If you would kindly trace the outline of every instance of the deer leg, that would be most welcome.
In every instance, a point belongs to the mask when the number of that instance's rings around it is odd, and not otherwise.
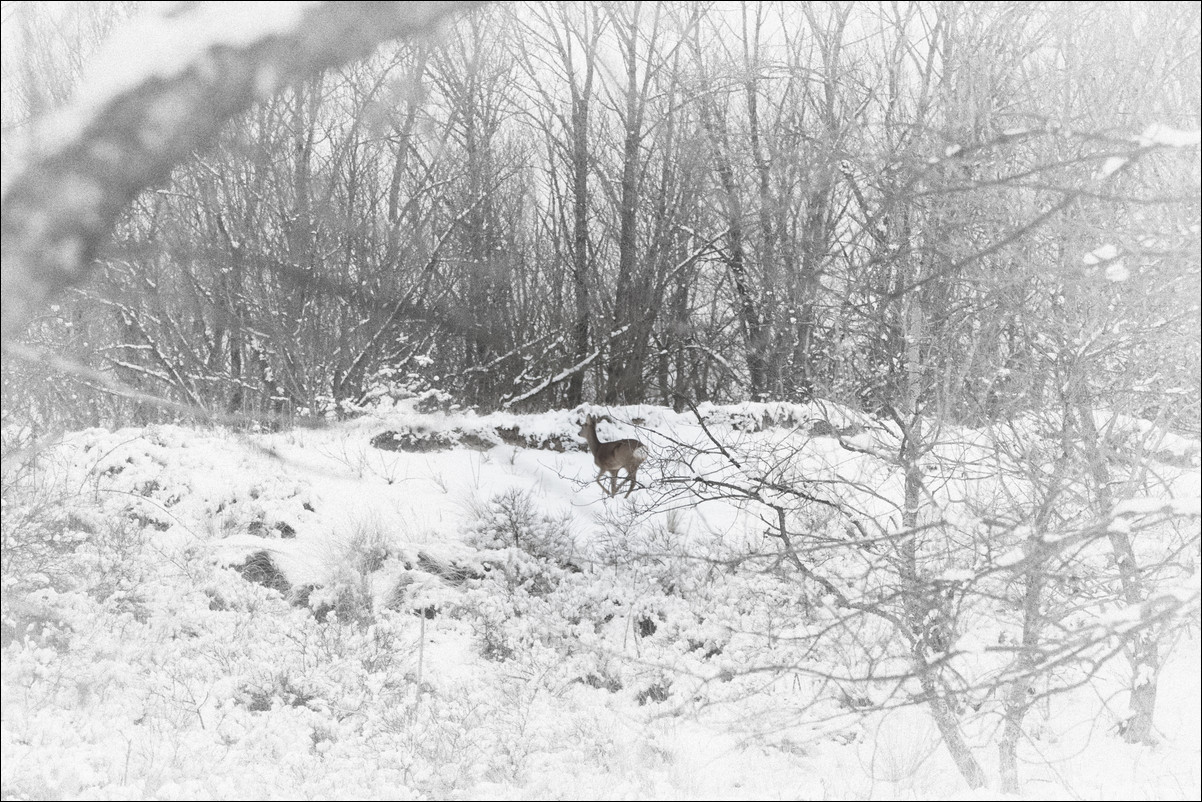
[[[628,497],[636,486],[636,479],[637,469],[628,470],[629,488],[624,497]]]
[[[605,468],[600,468],[595,480],[596,482],[604,493],[605,489],[602,479],[605,473]]]
[[[610,497],[616,496],[618,485],[617,481],[618,479],[618,475],[616,470],[611,470],[611,489],[609,493]]]

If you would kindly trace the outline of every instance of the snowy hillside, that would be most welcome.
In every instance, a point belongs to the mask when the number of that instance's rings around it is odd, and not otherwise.
[[[917,703],[904,656],[877,619],[847,611],[883,597],[887,534],[902,527],[903,478],[889,460],[899,445],[889,426],[833,405],[706,406],[680,414],[658,407],[601,408],[600,439],[639,438],[651,453],[629,498],[606,496],[578,431],[587,409],[532,416],[462,413],[426,397],[328,427],[256,434],[163,427],[73,433],[5,473],[2,776],[4,798],[775,798],[888,797],[941,798],[966,793],[926,707]],[[1117,737],[1126,667],[1115,659],[1083,669],[1067,657],[1049,682],[1059,689],[1034,708],[1020,751],[1030,798],[1197,798],[1199,791],[1199,648],[1196,619],[1164,654],[1155,747],[1128,746]],[[1018,537],[994,523],[1028,491],[998,432],[945,432],[927,459],[928,519],[942,534],[925,545],[939,581],[986,588]],[[1001,724],[1000,697],[990,682],[1010,659],[994,650],[1018,632],[1002,589],[966,598],[945,649],[969,703],[962,714],[970,744],[992,774]],[[1164,434],[1157,477],[1175,520],[1145,532],[1140,558],[1169,546],[1173,525],[1197,533],[1197,443]],[[1197,565],[1161,587],[1165,594],[1197,599]],[[955,550],[958,538],[996,540],[991,563]],[[777,510],[803,567],[791,569],[783,554]],[[1083,610],[1070,626],[1098,626],[1097,610]]]

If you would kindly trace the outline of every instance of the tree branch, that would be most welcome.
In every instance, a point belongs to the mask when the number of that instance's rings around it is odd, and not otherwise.
[[[158,33],[204,37],[173,63],[146,58],[134,68],[139,74],[121,79],[123,85],[81,95],[61,116],[40,127],[40,137],[29,144],[29,160],[4,188],[1,225],[3,266],[0,341],[6,343],[20,334],[37,310],[68,288],[82,283],[91,272],[91,264],[124,209],[144,189],[166,178],[177,163],[213,140],[225,122],[285,85],[366,55],[383,40],[428,34],[453,13],[480,4],[475,2],[321,2],[273,7],[273,15],[288,22],[262,26],[262,30],[230,32],[228,5],[209,3],[174,6],[160,19],[140,23]]]

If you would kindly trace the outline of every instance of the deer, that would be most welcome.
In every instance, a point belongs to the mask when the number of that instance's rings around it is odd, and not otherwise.
[[[624,497],[628,497],[635,487],[637,469],[647,457],[647,449],[640,441],[633,439],[624,439],[611,442],[601,442],[596,433],[597,418],[588,416],[579,432],[586,440],[599,472],[595,480],[604,492],[606,489],[602,481],[604,473],[609,472],[611,476],[611,484],[608,494],[611,498],[615,496],[619,488],[618,481],[618,470],[625,469],[627,476],[623,483],[629,482],[629,488]]]

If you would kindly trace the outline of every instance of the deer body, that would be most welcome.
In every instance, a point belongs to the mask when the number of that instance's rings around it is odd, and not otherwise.
[[[625,469],[627,476],[624,482],[629,482],[628,497],[635,487],[637,468],[646,459],[647,453],[645,446],[639,441],[634,439],[624,439],[611,442],[601,442],[596,433],[596,419],[588,417],[579,432],[586,440],[599,472],[595,480],[604,492],[606,489],[601,478],[607,471],[611,476],[610,497],[615,496],[619,487],[618,482],[618,471]]]

